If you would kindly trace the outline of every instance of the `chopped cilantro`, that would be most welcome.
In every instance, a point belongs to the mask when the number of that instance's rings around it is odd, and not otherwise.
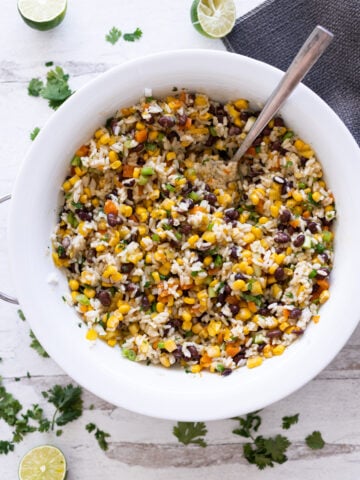
[[[22,310],[20,309],[17,310],[17,311],[19,318],[23,321],[27,320],[26,319],[24,314]]]
[[[93,423],[88,423],[85,427],[88,432],[91,433],[95,430],[95,434],[94,435],[101,449],[105,451],[108,450],[108,444],[106,440],[106,438],[110,437],[110,434],[107,433],[101,430]]]
[[[40,131],[40,128],[39,127],[35,127],[31,133],[30,134],[30,138],[33,142],[34,141]]]
[[[295,414],[291,416],[284,416],[282,419],[282,428],[284,429],[288,429],[293,425],[297,423],[299,418],[299,414]]]
[[[119,29],[114,26],[114,28],[113,26],[107,35],[106,33],[105,40],[113,45],[116,44],[121,37],[122,33]]]
[[[135,40],[139,40],[142,36],[142,32],[140,28],[136,28],[136,30],[132,33],[125,33],[123,37],[124,40],[130,42],[134,42]]]
[[[43,82],[38,78],[35,78],[31,79],[28,85],[28,94],[31,96],[39,97],[41,91],[44,86]]]
[[[312,449],[321,449],[324,447],[325,443],[320,432],[315,430],[312,434],[308,435],[305,439],[305,441],[308,447]]]
[[[196,444],[202,447],[206,447],[207,443],[205,442],[204,437],[207,433],[207,429],[204,422],[178,422],[176,426],[173,427],[173,433],[179,441],[185,445]]]
[[[54,62],[53,61],[49,61],[45,63],[46,68],[47,67],[50,67],[54,65]]]
[[[37,339],[31,329],[30,331],[30,336],[32,340],[31,344],[30,342],[30,347],[37,351],[37,353],[41,356],[45,358],[48,358],[49,356],[40,343]]]

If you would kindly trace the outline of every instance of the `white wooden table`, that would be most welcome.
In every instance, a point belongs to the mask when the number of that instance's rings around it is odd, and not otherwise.
[[[242,458],[241,438],[232,434],[233,421],[208,422],[208,448],[186,447],[178,443],[172,432],[173,422],[144,417],[113,406],[84,391],[85,410],[82,418],[65,426],[63,435],[58,438],[53,434],[31,434],[7,456],[0,455],[0,480],[16,480],[19,460],[26,451],[39,444],[48,443],[58,445],[65,453],[69,466],[68,480],[129,479],[167,480],[171,478],[180,479],[214,480],[220,478],[276,479],[357,480],[360,476],[360,331],[359,327],[348,343],[333,362],[316,378],[298,392],[264,410],[264,433],[270,435],[280,433],[281,416],[300,412],[300,422],[287,433],[292,442],[288,463],[260,472]],[[200,48],[224,49],[222,42],[204,38],[195,31],[189,21],[190,0],[101,0],[70,0],[66,19],[61,26],[50,32],[37,32],[27,27],[18,16],[14,0],[2,0],[0,38],[0,160],[1,164],[0,195],[11,192],[13,182],[21,162],[30,144],[29,134],[35,126],[42,127],[52,113],[44,100],[27,96],[27,85],[30,78],[46,75],[45,61],[53,61],[71,75],[70,84],[74,90],[109,68],[128,59],[167,49]],[[18,318],[16,307],[1,302],[0,329],[0,374],[6,387],[26,406],[37,402],[48,411],[40,392],[58,383],[65,384],[71,381],[51,359],[43,359],[29,347],[29,326]],[[7,208],[2,205],[0,215],[0,289],[13,292],[7,261],[6,238],[6,224]],[[122,41],[112,47],[103,37],[113,25],[130,32],[139,26],[143,31],[143,39],[132,44]],[[103,452],[84,427],[90,421],[111,434],[109,451]],[[314,430],[320,430],[327,443],[323,450],[313,452],[304,445],[304,437]],[[237,0],[238,14],[243,14],[263,0]],[[0,422],[0,438],[6,438],[9,432],[6,426]],[[36,168],[30,181],[36,189]],[[346,318],[339,318],[339,329]]]

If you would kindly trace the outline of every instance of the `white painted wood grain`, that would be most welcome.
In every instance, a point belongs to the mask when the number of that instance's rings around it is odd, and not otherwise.
[[[22,455],[35,445],[48,442],[57,445],[64,451],[69,463],[69,480],[111,480],[120,478],[124,480],[175,480],[215,480],[222,478],[316,480],[357,480],[360,470],[360,328],[358,328],[342,351],[318,377],[294,394],[263,411],[263,432],[270,435],[280,433],[281,416],[300,412],[300,422],[287,433],[293,444],[289,452],[289,461],[283,465],[261,472],[246,463],[241,454],[241,438],[231,434],[235,421],[208,422],[207,449],[181,446],[172,434],[173,422],[157,420],[132,413],[113,406],[84,391],[85,410],[82,417],[65,428],[62,436],[58,438],[53,434],[32,434],[16,447],[15,453],[0,457],[0,480],[16,480],[18,462]],[[30,143],[29,134],[35,126],[42,127],[52,113],[44,100],[27,96],[27,84],[30,78],[45,76],[44,62],[51,60],[60,65],[71,75],[70,85],[75,90],[100,73],[128,59],[172,48],[207,48],[224,49],[221,42],[207,39],[198,35],[189,22],[190,0],[101,0],[69,0],[69,9],[64,23],[52,32],[36,32],[25,26],[16,11],[15,0],[2,0],[1,5],[0,52],[0,160],[1,164],[0,195],[10,192],[22,159]],[[57,383],[66,384],[71,381],[51,359],[43,359],[29,347],[29,325],[18,318],[15,306],[0,303],[0,372],[8,389],[26,406],[38,402],[50,416],[51,409],[40,393]],[[0,287],[10,293],[15,291],[9,275],[6,242],[7,205],[0,207]],[[139,25],[145,33],[141,41],[133,44],[121,42],[114,46],[104,42],[104,36],[114,24],[124,31],[132,31]],[[109,451],[105,453],[99,449],[94,438],[85,431],[85,426],[90,420],[111,434]],[[328,445],[320,452],[311,452],[303,443],[305,436],[315,429],[320,429]],[[263,0],[237,0],[238,14],[245,13]],[[9,430],[0,422],[0,438],[5,438]],[[30,181],[36,189],[36,164]],[[338,319],[340,327],[346,319]],[[32,379],[25,377],[29,370]]]

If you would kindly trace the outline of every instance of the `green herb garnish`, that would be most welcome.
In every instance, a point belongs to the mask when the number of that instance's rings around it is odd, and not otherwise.
[[[299,414],[294,414],[296,415],[288,416],[284,416],[282,419],[282,428],[284,429],[288,429],[293,425],[297,423],[299,418]]]
[[[78,418],[82,415],[83,406],[82,393],[82,389],[79,387],[75,387],[71,384],[64,387],[59,385],[56,385],[52,388],[46,391],[42,392],[43,397],[50,403],[52,403],[56,408],[51,424],[51,429],[53,430],[55,425],[62,426]]]
[[[101,430],[93,423],[88,423],[85,427],[88,432],[91,433],[95,430],[95,434],[94,435],[98,443],[100,448],[105,451],[108,450],[108,444],[106,440],[106,438],[110,437],[110,434],[107,433]]]
[[[30,134],[30,138],[33,142],[34,141],[40,131],[40,128],[39,127],[35,127],[31,133]]]
[[[173,433],[179,441],[185,445],[196,444],[202,447],[208,446],[203,437],[207,434],[207,430],[206,426],[204,422],[178,422],[176,426],[175,425],[173,429]]]
[[[135,361],[136,357],[136,352],[134,350],[130,349],[123,348],[122,351],[123,355],[128,359],[132,361]]]
[[[32,340],[31,344],[30,342],[30,347],[37,351],[37,353],[41,356],[45,358],[48,358],[49,356],[38,340],[35,336],[31,329],[29,333],[29,334]]]
[[[114,26],[111,29],[105,37],[105,40],[113,45],[116,44],[121,37],[122,33],[119,29]]]
[[[39,97],[41,91],[44,86],[43,82],[38,78],[35,78],[31,79],[28,85],[28,94],[31,96]]]
[[[324,447],[325,443],[320,432],[315,430],[312,434],[308,435],[305,439],[305,441],[308,447],[312,449],[321,449]]]
[[[78,220],[76,218],[74,213],[70,211],[67,215],[67,221],[73,228],[77,228],[79,224]]]
[[[27,320],[26,319],[24,314],[22,310],[20,309],[17,310],[17,311],[19,318],[23,321]]]
[[[312,279],[315,278],[317,274],[317,270],[313,269],[308,276],[311,280]]]
[[[142,36],[142,32],[140,28],[136,28],[136,30],[132,33],[125,33],[123,37],[124,40],[130,42],[134,42],[135,40],[139,40]]]

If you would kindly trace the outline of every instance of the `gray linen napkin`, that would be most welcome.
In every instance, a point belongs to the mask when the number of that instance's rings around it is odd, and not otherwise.
[[[224,43],[228,50],[260,60],[275,66],[285,71],[305,39],[316,25],[319,24],[333,32],[335,37],[328,49],[304,79],[304,83],[308,86],[327,102],[341,118],[352,133],[359,144],[360,141],[360,0],[267,0],[266,2],[237,20],[235,27],[229,35],[224,39]]]

